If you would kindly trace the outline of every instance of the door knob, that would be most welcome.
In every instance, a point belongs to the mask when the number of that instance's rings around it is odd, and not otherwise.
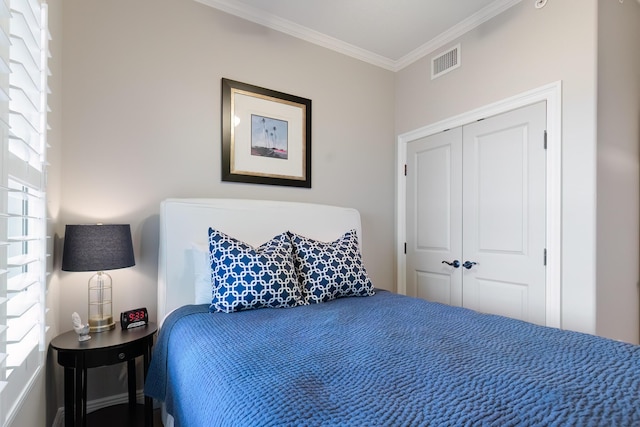
[[[471,269],[473,265],[474,265],[478,264],[476,262],[466,261],[462,264],[463,267],[467,269]]]
[[[459,260],[455,260],[452,262],[444,261],[443,259],[442,263],[446,264],[455,268],[457,268],[461,265],[460,264]]]

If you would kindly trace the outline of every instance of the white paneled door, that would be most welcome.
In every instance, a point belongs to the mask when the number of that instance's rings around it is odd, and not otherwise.
[[[407,269],[407,294],[425,299],[457,306],[462,305],[462,276],[460,268],[462,256],[462,128],[456,128],[409,143],[407,149]]]
[[[407,294],[434,301],[507,316],[545,325],[545,184],[546,169],[545,131],[546,104],[541,102],[409,143],[407,150]]]

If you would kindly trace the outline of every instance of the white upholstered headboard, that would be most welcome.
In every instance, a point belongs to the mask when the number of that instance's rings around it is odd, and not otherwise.
[[[315,204],[273,201],[230,199],[169,199],[161,202],[160,215],[160,228],[157,321],[162,322],[166,314],[181,306],[194,303],[195,297],[194,287],[195,277],[191,253],[194,244],[204,246],[208,243],[208,228],[212,227],[253,246],[258,246],[280,233],[288,230],[320,241],[333,241],[350,229],[356,229],[361,244],[361,228],[359,212],[355,209]]]

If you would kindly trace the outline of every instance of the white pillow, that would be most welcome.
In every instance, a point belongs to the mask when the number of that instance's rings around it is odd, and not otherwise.
[[[195,304],[211,304],[212,300],[212,285],[211,266],[209,262],[209,250],[207,244],[191,243],[191,253],[193,265],[194,277],[194,286]]]

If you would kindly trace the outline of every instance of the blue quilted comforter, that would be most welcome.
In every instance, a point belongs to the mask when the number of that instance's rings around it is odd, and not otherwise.
[[[226,314],[208,312],[206,306],[184,306],[165,320],[154,351],[145,387],[145,394],[165,402],[178,426],[192,427],[209,426],[489,426],[553,425],[574,426],[640,426],[640,347],[593,336],[532,325],[527,323],[379,291],[374,297],[348,298],[289,309],[264,309]]]

